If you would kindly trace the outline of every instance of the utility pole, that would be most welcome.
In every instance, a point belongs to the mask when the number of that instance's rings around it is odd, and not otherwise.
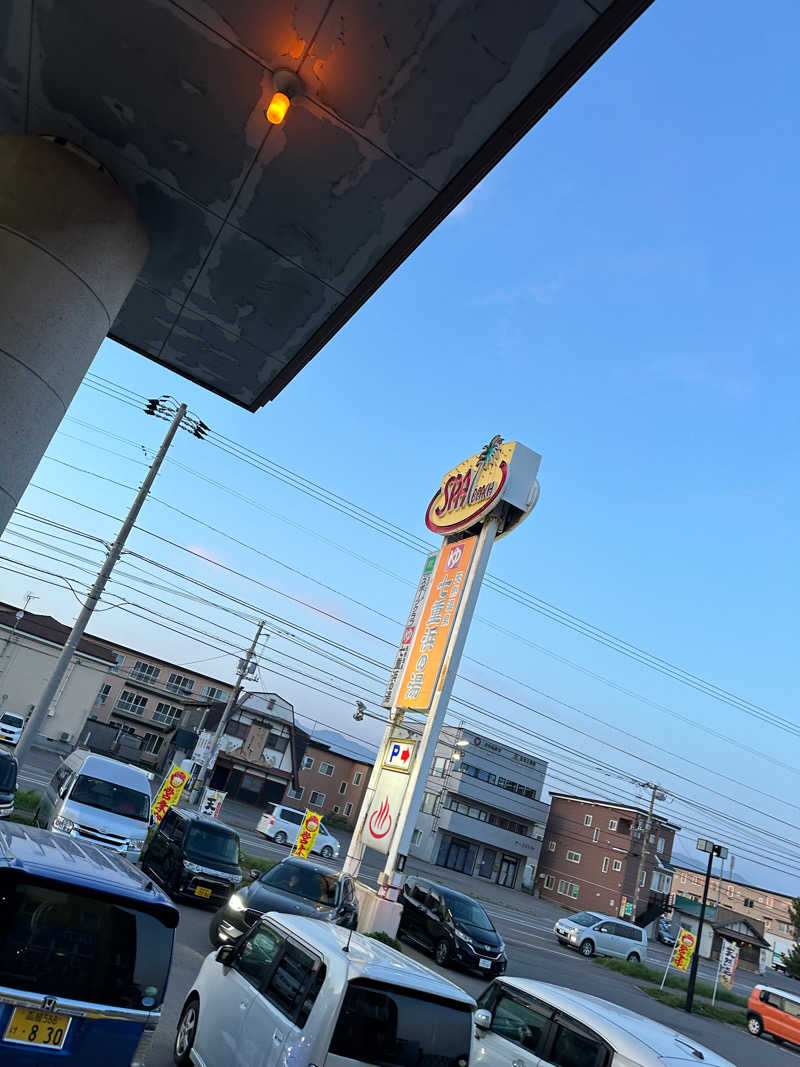
[[[685,1007],[688,1013],[692,1012],[696,980],[697,976],[709,887],[714,857],[720,857],[723,864],[728,855],[728,848],[705,839],[697,839],[697,850],[708,853],[708,860],[705,878],[701,908],[699,918],[697,938],[694,951],[691,960]]]
[[[265,624],[263,619],[259,624],[252,642],[244,658],[240,660],[234,687],[229,695],[207,753],[202,761],[195,780],[192,801],[197,800],[201,795],[206,782],[212,773],[215,764],[219,743],[229,719],[235,707],[242,689],[243,680],[248,671]]]
[[[641,879],[653,816],[654,806],[656,799],[663,800],[666,796],[655,783],[646,782],[643,787],[651,789],[651,796],[647,818],[645,822],[639,859],[637,867],[632,907],[632,921],[635,922],[638,912],[641,884]]]
[[[113,569],[121,554],[129,534],[145,501],[168,450],[187,411],[186,405],[181,403],[175,413],[168,430],[113,544],[109,549],[105,560],[87,596],[42,694],[25,727],[16,748],[15,753],[19,766],[23,766],[31,746],[39,730],[79,643],[104,590]],[[155,414],[159,402],[149,401],[148,412]]]

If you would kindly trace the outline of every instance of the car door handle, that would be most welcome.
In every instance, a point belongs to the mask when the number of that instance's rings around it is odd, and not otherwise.
[[[241,1001],[240,1004],[240,1010],[245,1011],[246,1011],[249,1006],[249,1003],[245,1001]]]
[[[512,1067],[526,1067],[526,1061],[522,1060],[517,1059],[517,1060],[512,1061]]]
[[[281,1043],[284,1041],[285,1035],[277,1030],[273,1034],[273,1041],[276,1043]]]

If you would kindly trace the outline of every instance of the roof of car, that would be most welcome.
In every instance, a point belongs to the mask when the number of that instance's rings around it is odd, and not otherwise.
[[[271,912],[265,916],[270,922],[283,927],[323,954],[327,967],[339,967],[342,980],[366,979],[452,1000],[470,1010],[475,1009],[475,1001],[470,995],[453,983],[430,969],[375,939],[320,920]]]
[[[414,876],[415,877],[407,879],[410,881],[422,882],[434,889],[439,891],[449,897],[453,897],[468,900],[473,903],[477,904],[482,907],[479,901],[464,893],[455,890],[440,883],[434,882],[427,878]]]
[[[197,822],[230,831],[234,835],[238,836],[237,831],[220,820],[213,817],[191,809],[180,807],[176,809],[176,813],[190,821]]]
[[[333,870],[326,866],[314,862],[304,858],[292,856],[287,856],[279,861],[279,865],[284,864],[297,864],[306,869],[310,869],[324,875],[334,875],[337,877],[341,876],[342,872]]]
[[[13,751],[5,746],[0,745],[0,758],[7,758],[16,761],[16,758]]]
[[[628,1009],[585,993],[548,983],[528,979],[504,977],[498,983],[521,990],[585,1024],[610,1044],[615,1051],[644,1067],[664,1067],[664,1063],[703,1062],[708,1067],[734,1067],[731,1062],[678,1031]]]
[[[126,897],[130,900],[147,905],[147,910],[154,911],[171,927],[177,926],[179,913],[168,897],[138,868],[117,854],[87,843],[80,843],[73,838],[17,823],[9,823],[0,827],[0,869],[20,871],[32,876]]]
[[[754,987],[753,992],[757,991],[766,991],[792,1000],[795,1002],[800,1003],[800,995],[794,992],[783,989],[762,984],[758,984]]]
[[[113,775],[113,780],[116,784],[128,787],[141,792],[146,788],[150,794],[150,782],[146,772],[142,769],[117,760],[81,750],[77,750],[64,761],[74,764],[80,761],[81,765],[81,772],[93,776],[106,775]]]

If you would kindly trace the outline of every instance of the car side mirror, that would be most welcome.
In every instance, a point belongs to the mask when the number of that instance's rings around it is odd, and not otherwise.
[[[477,1009],[474,1014],[474,1022],[476,1027],[481,1030],[486,1030],[490,1029],[492,1021],[492,1013],[486,1009]]]
[[[243,916],[248,927],[251,927],[261,919],[262,913],[254,909],[246,909]]]
[[[252,880],[258,880],[262,872],[255,868],[253,868],[249,871],[249,875]]]
[[[235,946],[231,944],[227,944],[220,947],[216,955],[216,960],[226,966],[231,966],[235,952]]]

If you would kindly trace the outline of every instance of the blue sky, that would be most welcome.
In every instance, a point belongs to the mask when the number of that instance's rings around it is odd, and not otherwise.
[[[496,574],[791,721],[797,704],[798,385],[796,80],[792,76],[800,10],[786,0],[774,6],[769,19],[753,20],[750,4],[674,2],[655,4],[408,261],[273,404],[251,416],[107,341],[92,370],[144,395],[173,394],[216,429],[425,538],[424,510],[441,474],[499,432],[542,453],[541,500],[530,521],[496,547],[490,569]],[[461,671],[530,708],[459,682],[457,693],[515,724],[673,790],[664,814],[688,828],[682,851],[691,852],[698,832],[730,841],[738,872],[776,888],[800,889],[780,871],[797,867],[797,851],[763,831],[795,841],[798,737],[696,692],[486,590],[478,611],[529,641],[505,637],[476,621],[466,653],[541,691],[536,693],[471,662]],[[422,558],[203,443],[182,434],[171,456],[258,501],[262,511],[167,464],[154,489],[157,496],[399,621],[405,618],[412,588],[319,539],[320,533],[415,584]],[[399,627],[152,501],[141,515],[145,526],[345,620],[337,622],[136,532],[132,548],[384,663],[392,650],[346,622],[395,641]],[[142,476],[142,450],[66,421],[47,454],[134,486]],[[113,608],[93,620],[93,630],[185,662],[205,659],[208,671],[229,678],[233,659]],[[69,413],[150,448],[166,427],[83,386]],[[36,483],[121,516],[133,493],[44,459]],[[270,673],[265,667],[263,686],[284,692],[303,713],[373,738],[375,725],[355,726],[349,696],[342,703]],[[113,537],[115,523],[32,488],[22,506],[87,531]],[[71,622],[77,603],[70,592],[2,572],[3,595],[13,601],[30,589],[41,598],[31,606]],[[732,740],[728,743],[620,692],[530,645],[531,641]],[[249,635],[252,623],[199,606],[197,612]],[[580,773],[552,771],[551,786],[579,791]],[[750,823],[749,829],[686,805],[688,799]],[[523,748],[560,758],[546,743],[525,734]],[[131,457],[127,461],[67,437],[73,434]],[[305,654],[277,639],[268,655]],[[587,777],[582,788],[596,794],[602,785]]]

